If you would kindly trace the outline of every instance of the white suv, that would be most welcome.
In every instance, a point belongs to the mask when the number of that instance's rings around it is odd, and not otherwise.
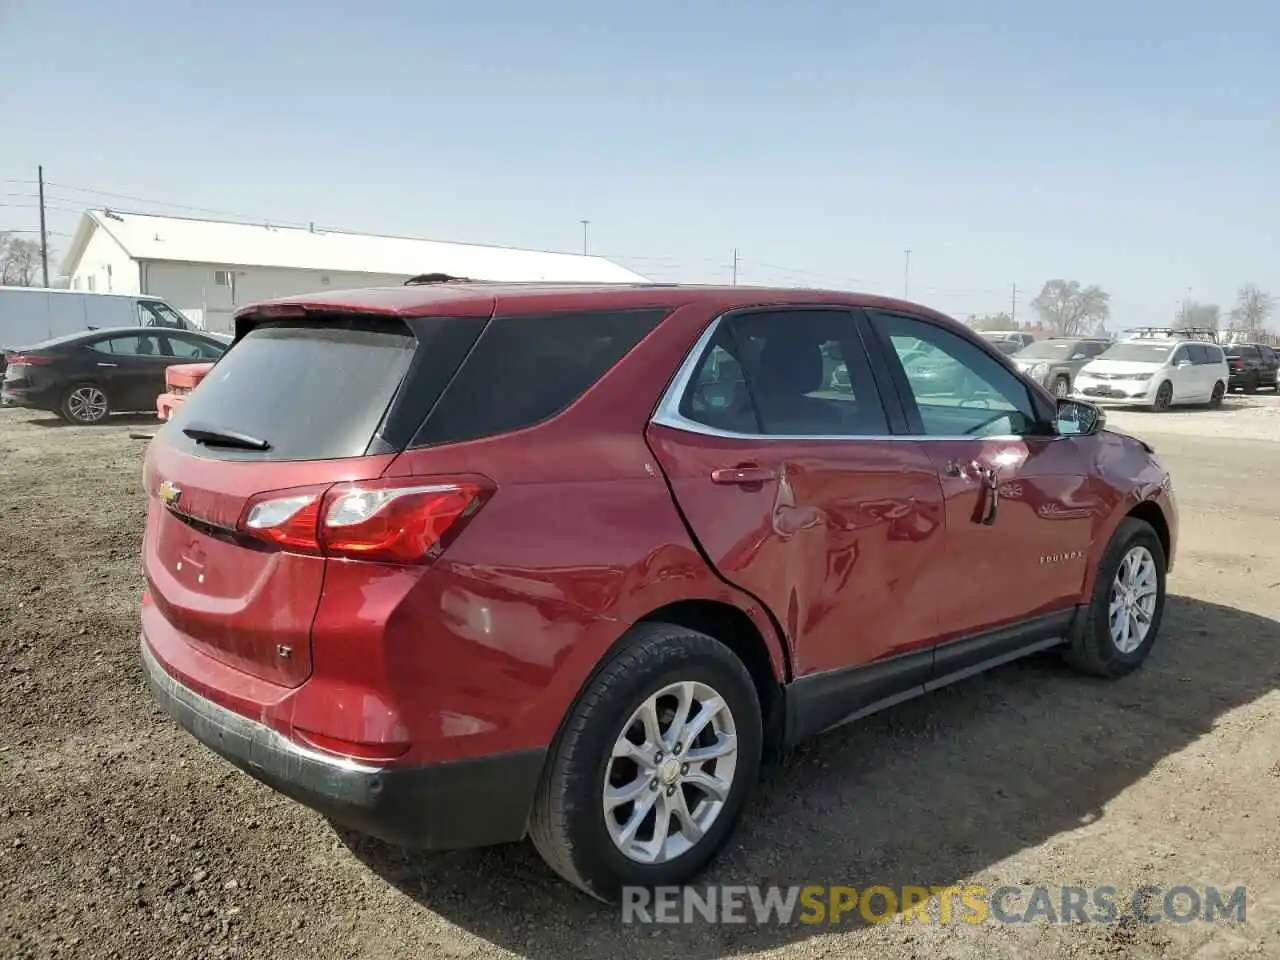
[[[1213,343],[1171,337],[1167,338],[1139,338],[1115,344],[1081,369],[1074,385],[1073,396],[1100,404],[1149,406],[1159,412],[1175,405],[1205,403],[1217,407],[1226,393],[1229,374],[1227,363],[1221,347]]]

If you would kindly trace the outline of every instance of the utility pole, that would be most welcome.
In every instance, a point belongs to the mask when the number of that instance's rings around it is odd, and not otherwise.
[[[586,219],[580,220],[583,230],[583,247],[582,251],[584,256],[588,255],[588,228],[590,221]]]
[[[1011,305],[1011,313],[1010,313],[1012,324],[1015,330],[1017,327],[1016,315],[1017,293],[1017,287],[1015,282],[1012,286]]]
[[[38,168],[39,200],[39,209],[41,244],[43,287],[49,288],[48,253],[44,188],[43,168],[41,164]]]
[[[738,248],[733,248],[731,285],[736,286],[737,284],[739,259]]]
[[[905,253],[904,276],[904,299],[909,299],[910,262],[911,250],[906,248]]]

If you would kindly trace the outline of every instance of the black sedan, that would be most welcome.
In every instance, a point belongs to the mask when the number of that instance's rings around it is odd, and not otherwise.
[[[0,396],[7,404],[53,412],[75,424],[99,424],[112,412],[154,411],[157,396],[165,391],[165,370],[173,364],[217,361],[228,348],[228,341],[203,332],[153,328],[124,327],[81,332],[48,340],[34,346],[9,351]]]

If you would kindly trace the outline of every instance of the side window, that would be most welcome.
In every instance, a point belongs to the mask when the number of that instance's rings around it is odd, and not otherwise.
[[[1211,364],[1220,364],[1225,362],[1225,356],[1221,348],[1217,346],[1210,346],[1205,348],[1208,354],[1208,358],[1207,362]]]
[[[916,405],[925,436],[977,436],[1026,435],[1037,431],[1036,414],[1029,392],[1021,380],[990,355],[966,339],[938,325],[902,315],[873,312],[871,316],[878,330],[886,336],[902,365],[911,395]]]
[[[139,301],[137,305],[140,326],[159,327],[174,329],[183,329],[185,325],[175,312],[161,305],[143,301]]]
[[[91,348],[99,352],[120,355],[149,356],[162,354],[158,338],[152,335],[124,335],[110,337],[92,344]]]
[[[720,322],[715,339],[703,355],[680,405],[683,417],[721,430],[744,434],[809,437],[882,436],[889,432],[884,410],[852,315],[843,310],[789,309],[735,315]],[[737,371],[732,379],[716,379],[715,368]]]
[[[1094,341],[1084,344],[1084,352],[1086,356],[1091,358],[1099,356],[1109,347],[1108,343]]]
[[[1261,349],[1264,361],[1273,362],[1276,360],[1276,353],[1270,346],[1263,346]]]
[[[172,335],[165,337],[169,346],[166,355],[187,359],[215,359],[217,355],[210,347],[203,343]]]
[[[1204,345],[1198,344],[1189,344],[1184,349],[1192,363],[1198,365],[1203,365],[1209,362],[1207,349]]]
[[[1191,362],[1190,345],[1183,344],[1176,348],[1172,354],[1169,363],[1171,367],[1176,367],[1184,363]]]

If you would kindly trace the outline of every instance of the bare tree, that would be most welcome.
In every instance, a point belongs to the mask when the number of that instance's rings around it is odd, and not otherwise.
[[[969,318],[969,326],[976,331],[1009,330],[1015,329],[1016,325],[1009,313],[1005,312],[991,314],[974,315]]]
[[[1220,307],[1216,304],[1205,304],[1193,301],[1187,301],[1180,306],[1175,316],[1174,325],[1175,329],[1184,330],[1195,328],[1219,329],[1221,314]]]
[[[41,251],[39,242],[22,239],[8,233],[0,235],[0,284],[18,286],[35,286],[41,273]]]
[[[1043,324],[1054,336],[1079,336],[1110,317],[1109,294],[1096,285],[1084,287],[1077,281],[1054,279],[1046,282],[1041,291],[1030,304],[1040,317]]]
[[[1236,306],[1230,312],[1231,328],[1255,334],[1265,329],[1275,307],[1275,297],[1254,284],[1247,284],[1239,290]]]

